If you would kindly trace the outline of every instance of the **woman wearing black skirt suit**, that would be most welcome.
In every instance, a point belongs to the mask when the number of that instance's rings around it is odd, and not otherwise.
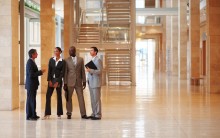
[[[48,68],[48,77],[47,79],[48,83],[48,87],[46,96],[46,100],[45,115],[43,119],[49,119],[49,118],[51,114],[51,97],[53,93],[54,89],[56,89],[57,93],[57,115],[60,120],[61,116],[62,114],[63,116],[62,98],[62,84],[65,68],[65,62],[60,56],[62,52],[61,48],[60,47],[56,47],[54,51],[54,57],[50,58]]]

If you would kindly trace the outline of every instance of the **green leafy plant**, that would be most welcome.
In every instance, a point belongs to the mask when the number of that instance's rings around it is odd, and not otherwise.
[[[40,12],[40,6],[35,4],[36,3],[34,3],[30,1],[25,1],[25,6],[37,12]]]

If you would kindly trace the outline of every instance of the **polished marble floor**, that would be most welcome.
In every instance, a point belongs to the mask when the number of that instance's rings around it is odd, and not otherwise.
[[[19,109],[12,111],[0,111],[0,123],[1,127],[0,132],[0,137],[5,138],[51,138],[66,138],[70,137],[79,138],[111,138],[132,137],[130,138],[152,137],[161,138],[159,137],[174,138],[182,137],[185,138],[189,137],[196,138],[220,138],[220,94],[208,94],[204,85],[198,86],[190,86],[186,80],[179,80],[175,77],[166,76],[156,74],[158,75],[146,76],[140,75],[140,77],[137,81],[137,86],[102,86],[102,102],[103,116],[102,120],[97,121],[89,120],[81,120],[76,95],[73,96],[73,117],[71,120],[67,120],[65,114],[61,119],[57,119],[56,114],[56,94],[55,92],[52,98],[52,116],[50,120],[26,121],[25,118],[25,91],[22,85],[20,86],[21,106]],[[37,96],[37,115],[44,116],[45,98],[45,94],[39,94]],[[87,112],[88,116],[91,112],[89,93],[88,89],[84,90]],[[66,112],[65,107],[65,100],[63,96],[63,102],[64,112]]]

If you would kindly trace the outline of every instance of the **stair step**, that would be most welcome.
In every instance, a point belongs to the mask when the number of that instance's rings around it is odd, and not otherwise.
[[[81,33],[85,34],[83,33],[94,34],[92,33],[97,34],[100,32],[98,31],[90,31],[86,32],[86,30],[81,30],[80,34]]]
[[[130,15],[128,14],[110,14],[106,17],[111,18],[130,18]]]
[[[99,36],[99,32],[80,32],[79,35],[83,35],[81,36],[86,35],[95,35]]]
[[[109,76],[122,75],[122,74],[126,76],[131,76],[131,75],[130,71],[129,73],[109,73],[108,71],[107,75]]]
[[[129,9],[123,8],[112,8],[110,9],[106,9],[107,12],[112,12],[110,11],[119,12],[126,12],[124,11],[129,12],[130,12],[130,7]]]
[[[99,28],[80,28],[80,31],[91,31],[98,32],[99,30]]]
[[[121,74],[110,74],[112,75],[108,74],[108,77],[111,78],[119,77],[122,78],[131,78],[131,75],[127,74],[129,75]]]
[[[130,19],[130,18],[108,18],[107,20],[109,21],[107,22],[112,21],[121,21],[119,22],[128,21],[129,23]]]
[[[116,56],[118,55],[119,56],[129,56],[130,58],[130,52],[121,52],[115,51],[115,53],[106,53],[107,56],[117,55]]]
[[[79,38],[99,38],[99,35],[79,35]]]
[[[119,8],[126,9],[124,8],[130,9],[130,3],[108,3],[106,6],[107,9],[113,9],[111,8],[115,9],[113,8],[118,8],[121,9]]]
[[[124,5],[122,4],[129,5],[130,5],[130,1],[110,1],[105,3],[108,5],[111,4]]]
[[[111,68],[130,68],[130,65],[109,65],[106,67]]]
[[[112,11],[107,11],[107,16],[110,15],[117,15],[115,14],[120,15],[118,14],[130,15],[130,11],[127,11],[123,10],[125,11],[121,10],[115,11],[110,10]]]
[[[81,24],[81,27],[98,27],[98,24]]]
[[[130,23],[128,24],[108,24],[109,27],[130,27]]]
[[[129,58],[130,60],[130,53],[126,53],[122,55],[118,54],[106,54],[107,56],[107,58],[111,59],[114,58],[112,59],[122,58],[123,59],[124,58]],[[120,59],[118,59],[120,60],[122,59]]]
[[[77,40],[92,40],[93,41],[94,40],[99,41],[99,38],[96,37],[96,38],[83,37],[81,37]]]
[[[99,40],[91,40],[85,39],[87,40],[82,39],[77,41],[82,42],[99,42]]]
[[[106,0],[106,3],[111,2],[118,2],[118,0]],[[120,0],[120,2],[130,2],[130,0]]]
[[[130,23],[130,21],[108,21],[108,24],[112,24],[125,25],[129,25]],[[120,26],[119,25],[119,27],[120,27]]]
[[[108,76],[109,79],[116,78],[126,79],[130,79],[132,77],[130,76],[120,76],[114,75],[112,76]]]
[[[123,61],[130,61],[130,57],[125,57],[121,56],[123,57],[117,56],[119,57],[107,57],[107,61],[110,62]]]
[[[130,59],[126,58],[127,59],[123,59],[123,61],[119,60],[111,59],[107,59],[108,62],[130,62]]]
[[[108,70],[109,73],[119,72],[124,73],[131,73],[131,72],[130,68],[129,70],[121,69],[116,69],[112,70]]]
[[[125,78],[113,77],[115,78],[111,77],[113,78],[108,78],[109,81],[131,81],[131,78]]]

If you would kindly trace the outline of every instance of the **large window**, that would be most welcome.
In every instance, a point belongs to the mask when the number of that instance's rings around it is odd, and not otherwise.
[[[30,22],[30,45],[35,45],[38,44],[36,45],[40,44],[40,23],[38,22]]]
[[[145,0],[136,0],[136,8],[145,8]]]

